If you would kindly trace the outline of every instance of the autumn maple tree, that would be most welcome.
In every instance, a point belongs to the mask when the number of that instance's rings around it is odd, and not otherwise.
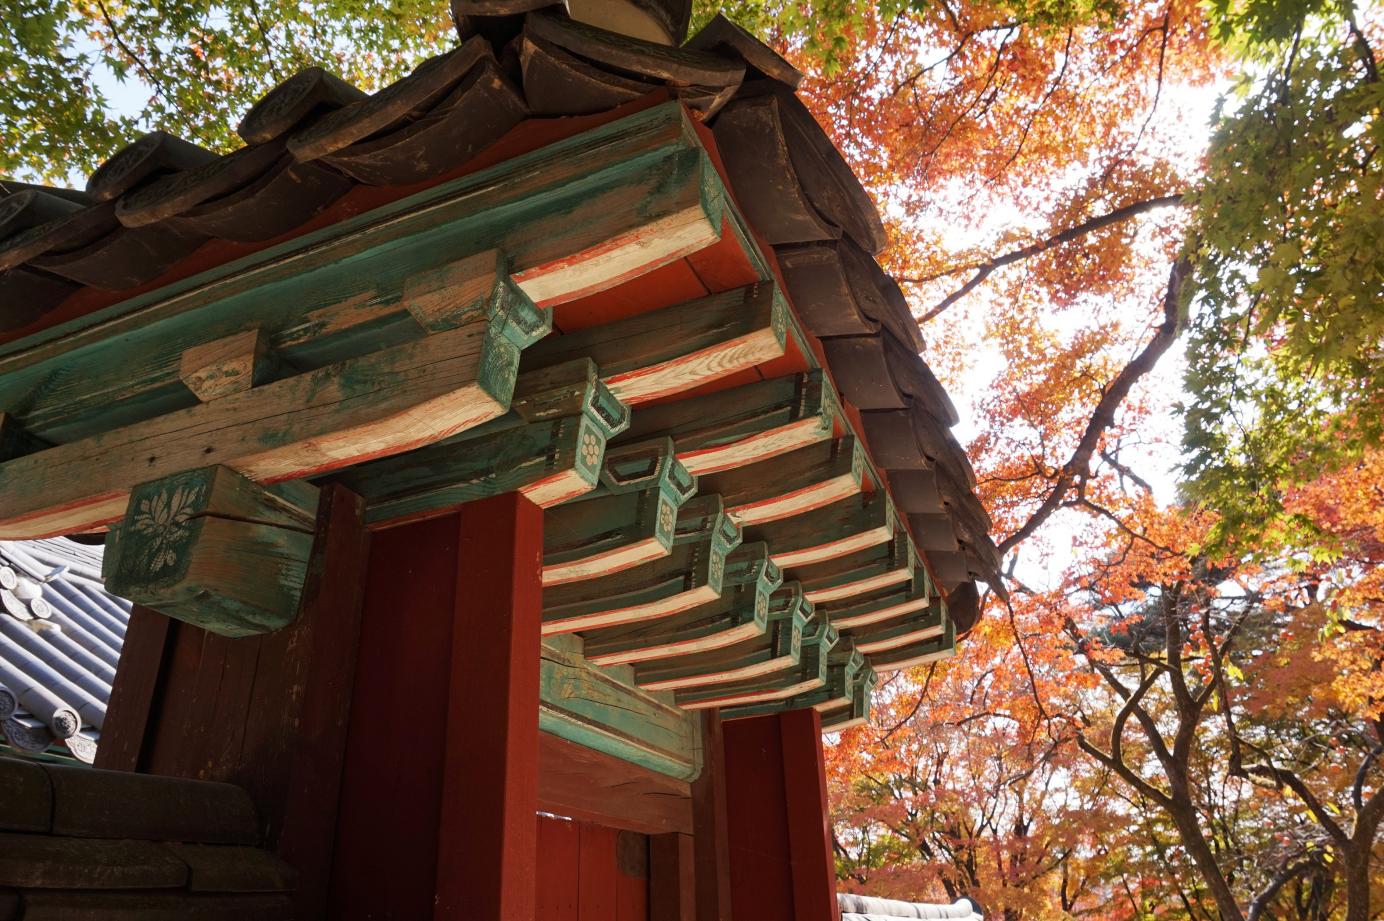
[[[907,291],[933,366],[962,408],[962,428],[1005,565],[1003,582],[988,589],[985,615],[953,659],[887,678],[869,725],[850,730],[828,757],[842,884],[883,895],[928,899],[970,896],[1004,919],[1367,920],[1384,910],[1384,460],[1384,94],[1376,51],[1384,37],[1384,11],[1346,0],[737,0],[724,11],[780,49],[807,73],[802,92],[878,202],[892,239],[883,259]],[[1,21],[0,173],[54,181],[95,166],[137,130],[159,127],[223,150],[240,111],[305,63],[324,63],[367,90],[393,79],[451,39],[445,4],[429,0],[173,0],[155,5],[106,0],[16,0]],[[109,98],[119,80],[134,104]],[[719,5],[698,2],[698,21]]]

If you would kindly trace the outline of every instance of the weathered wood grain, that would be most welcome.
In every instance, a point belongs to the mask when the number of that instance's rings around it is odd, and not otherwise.
[[[545,643],[540,664],[540,730],[673,777],[685,780],[695,778],[701,767],[700,739],[692,716],[585,661],[581,656]]]
[[[767,631],[769,599],[782,582],[782,574],[768,557],[768,548],[762,544],[741,545],[727,556],[721,594],[717,599],[675,615],[648,622],[585,631],[583,635],[585,654],[592,662],[601,665],[627,664],[690,655],[716,649],[762,635]]]
[[[482,321],[228,396],[0,464],[0,490],[12,497],[0,519],[0,538],[26,538],[76,532],[107,524],[123,516],[131,487],[213,462],[228,466],[257,481],[287,480],[318,473],[437,441],[502,414],[507,407],[514,380],[518,348]]]
[[[939,601],[930,606],[894,622],[884,622],[866,627],[854,627],[843,631],[854,643],[857,650],[868,656],[944,635],[947,620],[944,607]]]
[[[721,594],[726,554],[734,547],[726,547],[723,539],[709,537],[699,542],[678,544],[666,557],[599,578],[548,587],[544,591],[544,635],[548,636],[669,616],[713,600]]]
[[[296,617],[312,546],[318,489],[299,482],[267,490],[224,466],[200,468],[135,487],[123,524],[111,533],[103,560],[103,573],[108,590],[164,614],[224,636],[243,636],[280,629]]]
[[[264,383],[271,371],[268,339],[260,329],[256,328],[189,348],[182,353],[179,372],[180,379],[201,402],[208,402],[224,396],[245,391],[258,384]]]
[[[603,380],[621,400],[633,406],[706,384],[781,356],[784,352],[789,321],[787,304],[771,283],[761,283],[565,334],[552,336],[528,351],[523,360],[524,369],[539,368],[587,355],[599,366]]]
[[[720,686],[679,691],[675,697],[680,705],[688,709],[726,708],[722,712],[727,718],[776,712],[796,706],[810,706],[815,699],[827,699],[826,690],[831,679],[833,653],[841,643],[838,632],[823,618],[815,617],[804,627],[799,665],[795,668],[741,682],[732,682]],[[791,699],[795,703],[790,706],[782,703]],[[838,666],[844,679],[844,666]]]
[[[704,477],[699,485],[702,490],[719,494],[724,498],[730,514],[739,524],[746,526],[778,520],[817,509],[860,492],[864,460],[863,450],[851,435],[835,441],[818,443],[786,453],[777,457]]]
[[[691,834],[692,830],[690,787],[687,782],[542,731],[539,738],[539,809],[555,814],[656,835],[667,833]]]
[[[819,604],[833,602],[876,591],[914,579],[915,573],[924,572],[907,533],[898,533],[890,542],[811,566],[798,567],[793,573],[802,583],[808,600]]]
[[[664,436],[673,439],[680,460],[696,475],[709,474],[776,456],[832,437],[839,407],[828,381],[819,369],[807,373],[784,377],[702,396],[642,408],[620,441],[635,441]]]
[[[812,617],[811,605],[804,602],[798,583],[789,583],[780,587],[770,598],[766,627],[763,633],[721,648],[665,660],[640,663],[635,666],[635,682],[649,691],[676,690],[749,680],[796,667],[800,663],[803,631]]]
[[[646,131],[598,131],[594,136],[553,145],[546,156],[516,158],[499,167],[440,187],[90,315],[0,349],[0,371],[0,407],[19,413],[32,432],[62,443],[182,407],[194,399],[178,381],[180,358],[185,349],[257,326],[266,331],[275,350],[292,366],[309,371],[417,333],[418,326],[401,301],[405,281],[484,247],[509,253],[514,270],[554,291],[560,276],[586,287],[616,285],[621,279],[609,273],[610,259],[625,259],[634,275],[674,257],[651,226],[675,213],[699,212],[706,233],[701,245],[714,241],[719,230],[719,192],[680,112],[635,118]]]
[[[786,570],[832,559],[888,541],[892,538],[898,523],[887,493],[878,492],[863,496],[853,496],[791,518],[746,527],[746,538],[766,541],[773,549],[774,560]]]
[[[955,637],[954,626],[949,619],[942,634],[934,638],[875,653],[871,658],[871,664],[877,673],[887,673],[905,668],[921,665],[949,657],[955,654]]]
[[[857,629],[904,616],[926,609],[937,601],[937,595],[921,570],[911,581],[887,587],[866,595],[851,597],[838,602],[822,602],[816,608],[822,616],[827,617],[838,630]]]

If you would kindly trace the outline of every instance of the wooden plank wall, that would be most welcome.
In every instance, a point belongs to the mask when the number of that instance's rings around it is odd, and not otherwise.
[[[649,921],[648,839],[645,835],[569,819],[540,816],[538,822],[539,852],[541,856],[536,877],[537,917],[546,921]]]
[[[300,615],[291,626],[272,634],[231,640],[139,607],[132,614],[97,760],[97,767],[234,783],[248,791],[261,817],[265,843],[288,856],[300,873],[298,917],[322,917],[322,900],[331,854],[335,809],[360,624],[360,584],[369,540],[362,524],[363,506],[351,492],[330,486],[323,494],[318,521],[318,549],[310,564]]]

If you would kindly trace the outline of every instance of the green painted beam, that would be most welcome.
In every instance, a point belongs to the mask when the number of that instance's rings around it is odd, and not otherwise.
[[[219,635],[237,637],[270,632],[286,626],[296,618],[314,537],[318,489],[305,483],[289,483],[266,489],[221,466],[189,471],[136,487],[123,523],[109,535],[103,561],[103,575],[108,591]]]
[[[703,477],[701,489],[721,495],[734,518],[744,526],[779,520],[815,509],[861,492],[864,451],[852,435],[836,440],[819,442],[767,459]]]
[[[628,669],[600,669],[560,643],[545,643],[541,651],[539,729],[568,740],[679,779],[692,780],[700,773],[702,757],[699,723],[693,716],[656,695],[638,689],[624,677]]]
[[[679,690],[745,681],[795,669],[801,664],[803,634],[813,620],[812,606],[803,599],[800,585],[788,582],[776,590],[768,601],[765,633],[724,647],[668,659],[637,663],[635,667],[635,683],[649,690]]]
[[[525,355],[524,370],[544,367],[586,355],[600,367],[602,378],[620,399],[633,406],[688,391],[784,355],[787,331],[792,322],[787,304],[773,282],[762,282],[598,325],[549,337]]]
[[[722,592],[726,554],[731,550],[718,537],[708,537],[700,541],[675,545],[668,556],[602,577],[546,587],[543,594],[543,631],[545,636],[586,630],[671,616],[717,598]]]
[[[874,592],[914,580],[916,573],[926,573],[907,533],[899,532],[891,541],[821,563],[794,568],[794,576],[801,581],[808,599],[818,604],[837,604],[847,599]]]
[[[673,440],[679,457],[694,474],[706,474],[726,470],[831,438],[837,425],[840,404],[832,387],[820,369],[729,389],[712,394],[640,408],[619,443],[666,437]]]
[[[436,514],[461,503],[516,490],[545,507],[594,489],[608,439],[628,425],[629,413],[600,382],[591,362],[577,362],[560,367],[561,375],[546,373],[539,379],[522,379],[516,386],[521,398],[506,416],[436,444],[355,467],[332,478],[366,499],[366,521],[373,525],[398,524]]]
[[[585,655],[599,665],[626,664],[689,655],[719,648],[743,639],[764,635],[767,629],[769,604],[772,595],[782,583],[782,574],[769,558],[764,544],[745,544],[727,555],[721,593],[719,598],[667,617],[583,632]]]
[[[898,521],[889,498],[884,492],[862,495],[852,495],[820,508],[786,519],[758,524],[745,528],[747,539],[765,541],[771,545],[775,560],[786,570],[828,560],[887,542],[894,536]]]

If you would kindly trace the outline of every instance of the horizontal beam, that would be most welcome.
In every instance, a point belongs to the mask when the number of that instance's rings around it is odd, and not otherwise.
[[[863,496],[851,496],[826,506],[791,518],[754,525],[746,529],[747,539],[765,541],[771,545],[775,562],[786,570],[832,559],[889,541],[894,535],[897,521],[887,494],[879,492]]]
[[[714,600],[721,595],[726,556],[739,542],[739,534],[731,546],[718,533],[696,542],[675,545],[671,553],[666,557],[600,578],[544,588],[544,635],[549,636],[668,617]]]
[[[540,730],[672,777],[691,780],[700,772],[701,758],[700,738],[695,719],[689,714],[619,678],[615,673],[595,667],[579,654],[552,643],[545,643],[540,654]]]
[[[701,489],[721,495],[734,519],[743,526],[776,521],[816,509],[861,492],[864,461],[863,450],[851,435],[835,441],[823,441],[785,453],[780,456],[703,477]]]
[[[721,648],[677,658],[636,664],[634,682],[650,691],[675,690],[749,681],[795,668],[801,663],[803,634],[813,616],[810,605],[803,601],[800,587],[795,582],[779,587],[770,598],[765,633]]]
[[[802,583],[807,599],[817,604],[836,603],[913,580],[916,573],[924,572],[907,533],[899,533],[889,542],[815,565],[796,568],[795,574]]]
[[[551,337],[529,351],[524,358],[524,369],[539,368],[585,356],[596,362],[607,385],[623,401],[632,406],[690,390],[783,356],[789,319],[787,305],[772,283],[764,282],[643,313],[627,318]]]
[[[355,467],[334,478],[367,500],[366,521],[376,526],[400,524],[442,512],[461,503],[516,490],[544,508],[587,492],[596,486],[607,440],[628,425],[629,413],[599,381],[589,361],[562,366],[565,373],[561,378],[545,373],[540,380],[529,379],[517,387],[522,397],[505,417],[436,444]]]
[[[676,615],[647,622],[584,632],[585,655],[592,661],[602,665],[635,663],[690,655],[715,649],[765,634],[770,598],[782,582],[781,571],[769,560],[767,549],[763,544],[741,545],[727,556],[720,597]]]
[[[831,438],[836,428],[839,406],[830,384],[820,369],[739,387],[703,396],[640,408],[621,442],[666,437],[673,440],[680,460],[696,475],[708,474],[749,464]]]
[[[109,524],[122,517],[133,486],[216,462],[261,483],[307,477],[438,441],[505,413],[513,388],[519,348],[510,338],[529,339],[531,334],[518,328],[541,330],[546,322],[530,305],[511,312],[528,315],[522,324],[513,324],[505,317],[480,317],[468,324],[72,442],[0,463],[0,492],[8,496],[0,521],[0,539],[20,539],[78,532]]]

